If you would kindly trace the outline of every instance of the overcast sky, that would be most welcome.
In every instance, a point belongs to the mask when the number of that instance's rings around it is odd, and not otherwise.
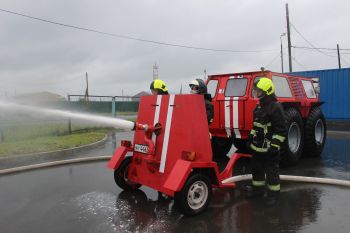
[[[286,31],[285,1],[275,0],[148,0],[141,1],[131,0],[37,0],[33,1],[17,0],[0,0],[0,8],[65,24],[142,39],[189,46],[229,50],[253,50],[258,52],[252,53],[215,52],[173,47],[118,38],[37,21],[0,11],[0,96],[42,91],[49,91],[63,95],[70,94],[83,94],[85,89],[85,72],[89,73],[89,93],[96,95],[121,95],[123,90],[124,94],[132,95],[144,90],[148,91],[152,76],[152,67],[156,61],[159,66],[159,77],[167,83],[171,92],[178,92],[182,83],[185,90],[192,79],[203,77],[205,68],[209,74],[240,72],[258,70],[263,66],[273,71],[281,71],[280,56],[280,35]],[[350,2],[346,0],[289,0],[290,20],[295,27],[309,42],[305,41],[292,26],[291,37],[293,45],[310,47],[310,43],[315,47],[336,48],[337,43],[344,49],[350,49]],[[316,50],[292,49],[294,60],[293,67],[295,71],[338,68],[336,51],[321,50],[325,52],[332,52],[327,56]],[[342,67],[350,67],[350,50],[344,50],[342,56]],[[284,49],[285,70],[287,68],[287,49]],[[283,47],[287,47],[287,38],[282,36]]]

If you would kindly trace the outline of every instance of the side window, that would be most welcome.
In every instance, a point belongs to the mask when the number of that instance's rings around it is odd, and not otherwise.
[[[308,98],[316,98],[316,94],[315,92],[311,81],[303,80],[302,79],[302,83],[306,94]]]
[[[218,84],[218,80],[209,80],[208,84],[207,85],[207,89],[209,94],[213,97],[216,95],[216,92]]]
[[[244,96],[246,92],[247,84],[247,79],[245,78],[240,78],[236,79],[229,79],[227,82],[225,92],[225,96],[236,96],[234,97]]]
[[[285,97],[289,98],[292,97],[292,93],[289,86],[288,82],[286,78],[277,76],[273,76],[272,79],[273,82],[275,87],[275,95],[278,97]]]

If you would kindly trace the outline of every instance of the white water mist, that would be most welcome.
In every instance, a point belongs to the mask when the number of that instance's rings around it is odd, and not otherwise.
[[[43,114],[51,116],[59,116],[68,118],[73,119],[78,119],[98,123],[116,128],[123,129],[132,130],[134,126],[134,122],[122,119],[115,118],[95,115],[82,113],[77,113],[69,111],[53,109],[25,105],[9,102],[5,102],[0,100],[0,109],[12,111],[29,112],[27,113]]]

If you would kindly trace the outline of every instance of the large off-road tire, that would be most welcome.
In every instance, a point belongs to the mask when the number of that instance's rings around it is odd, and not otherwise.
[[[234,146],[237,148],[237,152],[242,153],[249,153],[249,149],[247,147],[247,139],[245,139],[235,138],[233,141]]]
[[[175,203],[179,209],[184,215],[191,216],[196,215],[204,211],[207,207],[211,199],[212,194],[212,190],[210,178],[206,174],[194,173],[188,179],[180,192],[175,193]]]
[[[287,133],[287,137],[281,151],[281,163],[280,161],[281,166],[291,166],[297,163],[301,156],[303,151],[304,139],[303,141],[304,136],[304,132],[303,123],[300,113],[294,108],[289,108],[285,110]]]
[[[318,107],[314,107],[316,108],[311,109],[310,113],[308,117],[305,121],[305,142],[304,155],[310,157],[316,157],[321,155],[326,139],[326,122],[323,114],[320,108]]]
[[[114,178],[116,183],[121,189],[126,190],[135,190],[142,186],[129,180],[128,179],[128,169],[130,164],[132,160],[132,157],[126,157],[122,162],[118,168],[114,172]]]
[[[213,136],[211,140],[213,157],[214,159],[217,158],[222,158],[227,155],[227,154],[230,150],[232,146],[233,141],[232,137],[227,138],[221,137],[217,137]]]

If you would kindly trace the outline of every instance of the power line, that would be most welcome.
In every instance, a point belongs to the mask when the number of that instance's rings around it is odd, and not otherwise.
[[[297,58],[293,57],[291,58],[300,66],[305,70],[308,70],[308,68],[307,68],[297,60],[295,59]]]
[[[270,67],[271,64],[272,66],[272,63],[276,61],[276,59],[280,57],[280,53],[278,53],[269,63],[268,62],[266,66],[265,64],[265,68]]]
[[[325,53],[316,47],[308,40],[300,33],[292,23],[290,23],[290,24],[297,33],[309,44],[312,48],[316,50],[320,53],[327,56],[332,57],[336,57],[331,55],[330,55],[326,53]]]
[[[306,49],[311,49],[326,50],[335,50],[335,51],[338,49],[334,48],[319,48],[313,47],[299,46],[291,46],[295,48]],[[339,50],[350,50],[350,49],[343,49],[339,48]]]
[[[72,25],[67,24],[54,21],[36,17],[16,12],[0,8],[0,11],[11,14],[43,22],[53,24],[60,26],[67,27],[79,30],[91,32],[99,34],[105,35],[122,39],[131,40],[142,42],[149,43],[166,46],[176,47],[190,49],[209,51],[216,52],[242,53],[254,53],[273,52],[278,50],[239,50],[223,49],[219,49],[200,47],[187,45],[177,44],[146,39],[138,38],[130,36],[125,35],[106,32],[101,31],[94,29],[86,28],[78,26]]]
[[[291,47],[296,49],[300,49],[312,52],[320,52],[318,51],[313,48],[309,47],[295,46],[291,46]],[[325,52],[328,54],[337,54],[336,48],[335,51]],[[350,54],[349,52],[345,52],[341,52],[339,53],[343,55],[346,54]],[[333,57],[335,57],[334,55]],[[346,50],[344,49],[346,51],[347,49]]]
[[[348,62],[344,57],[340,57],[341,60],[346,63],[347,66],[350,66]]]

